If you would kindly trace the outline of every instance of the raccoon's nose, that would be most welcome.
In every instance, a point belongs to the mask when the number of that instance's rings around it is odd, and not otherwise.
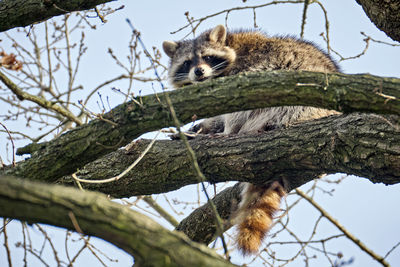
[[[194,71],[195,75],[199,77],[203,76],[205,72],[205,70],[201,67],[196,67]]]

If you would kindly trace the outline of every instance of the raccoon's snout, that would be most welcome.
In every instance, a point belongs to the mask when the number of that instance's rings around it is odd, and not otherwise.
[[[196,67],[194,71],[195,75],[198,77],[200,77],[204,75],[205,71],[201,66],[200,67]]]
[[[198,65],[193,67],[190,71],[188,76],[190,81],[196,82],[200,82],[205,80],[213,76],[213,72],[211,67],[206,64],[200,64]]]

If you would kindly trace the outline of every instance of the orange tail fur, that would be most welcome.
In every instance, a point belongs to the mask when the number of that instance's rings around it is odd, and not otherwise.
[[[237,238],[238,247],[244,255],[257,253],[263,239],[270,228],[272,223],[274,213],[279,210],[281,199],[286,193],[284,189],[280,183],[276,182],[268,186],[257,186],[246,183],[242,193],[242,198],[238,212],[238,221],[239,223],[238,228],[239,232]]]

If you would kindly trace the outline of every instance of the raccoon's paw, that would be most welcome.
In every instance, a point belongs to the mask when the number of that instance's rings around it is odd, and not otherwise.
[[[183,132],[184,135],[190,140],[190,139],[194,139],[198,134],[196,132],[188,131],[187,132]],[[181,138],[180,134],[179,133],[175,133],[175,134],[168,135],[171,139],[172,140],[180,140]]]
[[[202,124],[203,123],[198,123],[200,124],[197,124],[193,126],[189,129],[189,132],[197,134],[199,134],[203,132],[203,128],[204,128]]]

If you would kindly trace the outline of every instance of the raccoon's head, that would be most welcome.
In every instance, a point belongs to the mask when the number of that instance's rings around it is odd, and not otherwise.
[[[169,75],[170,81],[175,87],[179,87],[190,84],[203,81],[212,78],[226,75],[226,73],[233,64],[236,58],[236,54],[234,50],[226,45],[226,39],[227,33],[225,27],[222,25],[218,25],[213,29],[202,34],[195,39],[176,42],[170,41],[164,41],[163,46],[164,52],[171,58],[169,70]]]

